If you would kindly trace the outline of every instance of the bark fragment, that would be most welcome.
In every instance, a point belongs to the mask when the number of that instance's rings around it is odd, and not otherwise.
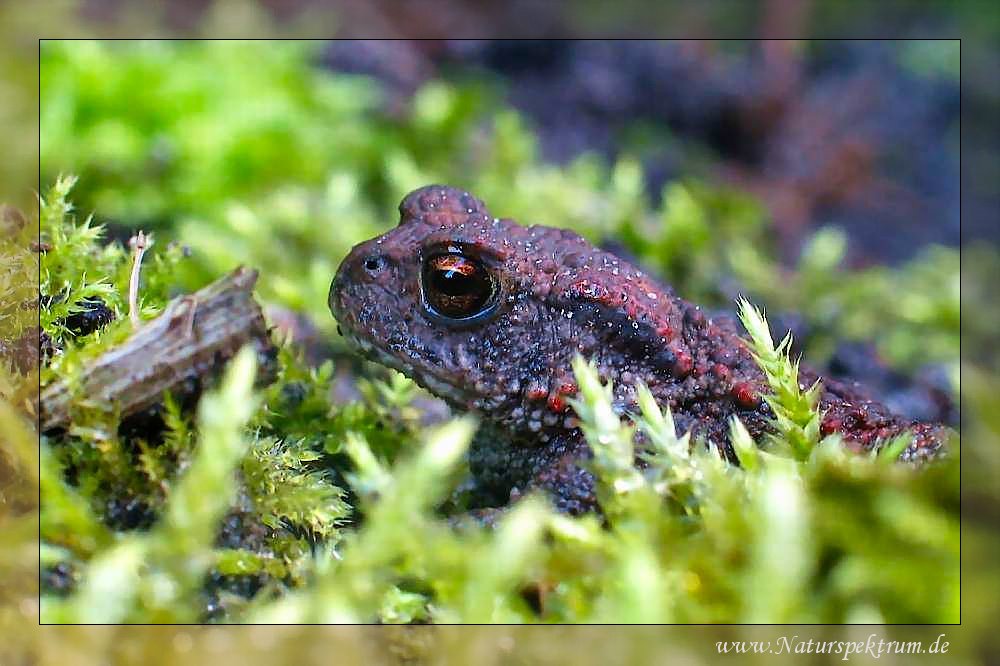
[[[252,344],[260,356],[273,360],[276,351],[269,337],[263,313],[251,294],[257,278],[256,271],[242,267],[195,293],[177,298],[170,302],[162,315],[146,323],[121,345],[108,351],[89,364],[75,381],[60,380],[43,389],[40,400],[40,422],[43,433],[70,425],[73,405],[115,408],[122,419],[160,403],[164,392],[200,383],[201,379],[216,372],[246,344]],[[263,362],[258,380],[273,378],[274,363]]]

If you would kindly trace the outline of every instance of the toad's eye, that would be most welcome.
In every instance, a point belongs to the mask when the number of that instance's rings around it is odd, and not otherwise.
[[[461,254],[450,253],[431,256],[424,263],[422,274],[422,287],[425,303],[432,314],[451,320],[463,320],[477,318],[491,311],[496,302],[497,282],[491,271],[480,261]]]

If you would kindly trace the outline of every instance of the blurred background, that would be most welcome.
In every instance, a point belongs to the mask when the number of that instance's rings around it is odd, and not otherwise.
[[[397,200],[410,188],[438,180],[471,189],[497,213],[526,222],[569,227],[649,268],[692,300],[724,311],[741,292],[769,308],[775,328],[792,329],[806,354],[830,372],[863,380],[906,414],[963,424],[964,561],[975,567],[995,553],[997,447],[996,354],[986,350],[998,322],[987,283],[997,275],[997,170],[988,157],[1000,144],[995,126],[965,146],[959,190],[960,118],[984,121],[1000,110],[991,75],[999,61],[995,51],[965,49],[956,41],[558,41],[422,40],[259,43],[43,42],[37,71],[27,26],[44,26],[49,35],[86,29],[113,36],[144,28],[162,35],[294,35],[328,25],[323,34],[395,36],[518,34],[643,34],[635,25],[667,25],[688,33],[748,24],[760,36],[794,34],[990,35],[1000,23],[1000,12],[989,3],[886,2],[865,16],[834,3],[746,3],[717,10],[665,3],[659,16],[625,1],[610,15],[601,3],[517,3],[501,12],[491,3],[469,3],[463,8],[345,2],[332,9],[320,2],[170,2],[146,11],[116,0],[81,0],[29,11],[17,3],[0,4],[5,30],[4,119],[31,122],[35,81],[41,98],[39,143],[29,131],[10,135],[2,198],[29,210],[24,181],[46,188],[60,172],[80,175],[73,202],[84,215],[94,211],[119,242],[140,228],[190,250],[177,291],[195,289],[242,261],[263,270],[259,291],[271,317],[293,332],[316,359],[342,354],[324,300],[334,268],[351,245],[394,224]],[[357,654],[399,660],[430,645],[462,641],[444,632],[396,636],[406,647],[384,656],[365,633],[343,633]],[[517,647],[545,660],[545,634],[484,634],[461,647],[501,656]],[[110,630],[66,644],[70,653],[87,643],[96,654],[147,655],[152,635],[138,641]],[[963,628],[975,633],[998,608],[986,586],[963,590]],[[212,633],[170,634],[158,659],[234,645]],[[634,632],[635,644],[607,647],[650,657],[663,643],[657,632]],[[299,631],[247,644],[303,656]],[[988,663],[998,652],[986,637],[960,648],[967,663]],[[711,640],[676,633],[669,645],[702,660]],[[958,360],[960,295],[965,306],[963,367]]]

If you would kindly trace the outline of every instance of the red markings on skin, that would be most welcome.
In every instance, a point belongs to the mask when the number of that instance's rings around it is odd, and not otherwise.
[[[526,396],[529,400],[536,401],[545,399],[547,397],[548,393],[547,389],[543,386],[539,385],[531,385],[526,392]]]
[[[609,291],[605,287],[590,280],[585,279],[573,283],[567,290],[569,296],[574,297],[597,301],[602,303],[607,304],[610,299]]]
[[[578,390],[578,388],[576,384],[572,382],[564,382],[559,386],[558,390],[560,394],[567,395],[575,395]]]
[[[561,413],[567,409],[567,404],[564,398],[557,393],[549,394],[547,405],[549,410],[555,413]]]
[[[565,412],[568,408],[568,404],[565,398],[576,394],[578,388],[574,382],[563,382],[556,390],[556,391],[548,396],[547,406],[551,412],[558,413]]]
[[[731,388],[731,394],[738,404],[743,407],[748,408],[756,407],[759,403],[759,397],[750,382],[738,382]]]
[[[656,329],[657,335],[665,339],[669,339],[674,337],[675,332],[673,328],[668,324],[664,324]]]
[[[834,414],[827,414],[820,426],[820,432],[825,436],[837,432],[848,435],[853,440],[866,446],[873,444],[877,440],[890,438],[900,432],[900,428],[895,425],[886,425],[883,420],[872,418],[867,406],[856,406],[846,412],[842,410]]]
[[[682,350],[673,351],[675,356],[674,372],[679,377],[687,376],[693,370],[694,364],[693,360],[687,352]]]

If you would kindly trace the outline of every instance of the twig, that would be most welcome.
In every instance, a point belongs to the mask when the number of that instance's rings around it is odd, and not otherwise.
[[[75,408],[116,410],[124,418],[158,404],[166,390],[183,393],[217,371],[243,346],[251,344],[265,357],[273,356],[274,351],[261,310],[252,294],[257,275],[255,271],[240,268],[194,294],[176,298],[169,303],[162,315],[143,324],[123,343],[90,362],[72,382],[62,380],[43,389],[40,402],[40,421],[43,432],[66,427],[71,423]],[[266,379],[273,370],[273,364],[263,363],[261,379]]]

